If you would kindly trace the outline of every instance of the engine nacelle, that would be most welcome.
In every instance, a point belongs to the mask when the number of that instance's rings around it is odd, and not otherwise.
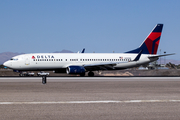
[[[84,74],[85,72],[85,68],[82,66],[69,66],[69,68],[68,66],[66,70],[67,74]]]

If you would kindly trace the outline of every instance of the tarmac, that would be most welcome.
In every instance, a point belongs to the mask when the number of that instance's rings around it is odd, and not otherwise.
[[[18,119],[32,120],[38,119],[39,120],[85,120],[120,120],[124,120],[128,119],[133,120],[143,120],[145,119],[150,120],[154,119],[163,120],[180,120],[180,113],[179,115],[180,108],[180,77],[47,77],[47,84],[43,85],[41,77],[0,77],[0,120],[20,120]]]
[[[148,70],[141,70],[133,69],[129,70],[131,69],[128,69],[124,70],[116,70],[110,71],[112,70],[108,71],[94,71],[95,76],[145,76],[143,77],[150,76],[176,76],[180,77],[180,70],[178,69],[164,69]],[[13,72],[13,70],[9,69],[0,69],[0,77],[3,76],[3,77],[6,76],[6,77],[9,76],[19,76],[19,73],[17,72]],[[55,73],[52,71],[46,71],[44,72],[48,72],[50,77],[55,76],[59,77],[68,76],[78,76],[76,75],[69,75],[65,73]],[[29,71],[34,73],[34,76],[37,76],[37,73],[41,71]],[[86,72],[86,76],[88,76],[88,72]]]

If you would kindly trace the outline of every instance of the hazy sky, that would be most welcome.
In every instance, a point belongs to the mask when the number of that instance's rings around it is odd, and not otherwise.
[[[165,51],[168,53],[176,53],[176,55],[168,57],[170,59],[180,60],[180,42],[179,38],[180,34],[180,0],[0,0],[0,39],[1,43],[0,52],[17,52],[22,53],[51,52],[60,51],[64,49],[70,50],[74,52],[80,51],[84,48],[86,48],[85,52],[89,53],[94,52],[99,53],[108,52],[106,53],[119,52],[125,52],[137,48],[141,44],[157,23],[163,23],[164,25],[158,52],[160,54],[159,50],[161,49],[161,54]]]

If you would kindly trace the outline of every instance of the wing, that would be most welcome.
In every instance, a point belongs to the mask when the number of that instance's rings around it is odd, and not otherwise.
[[[141,56],[142,52],[142,50],[141,50],[133,61],[125,61],[121,62],[123,61],[119,62],[112,62],[104,63],[92,64],[84,65],[84,68],[89,71],[100,70],[115,70],[116,68],[114,67],[118,64],[122,64],[120,65],[126,64],[126,66],[128,62],[135,62],[139,60]]]
[[[107,63],[104,63],[90,64],[83,65],[86,70],[88,71],[101,70],[114,70],[116,65],[119,64],[126,63],[128,62],[111,62]]]

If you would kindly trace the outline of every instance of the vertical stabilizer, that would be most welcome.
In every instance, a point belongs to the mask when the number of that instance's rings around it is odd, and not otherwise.
[[[142,50],[143,51],[142,54],[156,54],[158,49],[159,44],[162,31],[163,25],[164,24],[157,24],[150,34],[148,36],[140,46],[140,47],[134,50],[132,50],[125,53],[138,53]]]

